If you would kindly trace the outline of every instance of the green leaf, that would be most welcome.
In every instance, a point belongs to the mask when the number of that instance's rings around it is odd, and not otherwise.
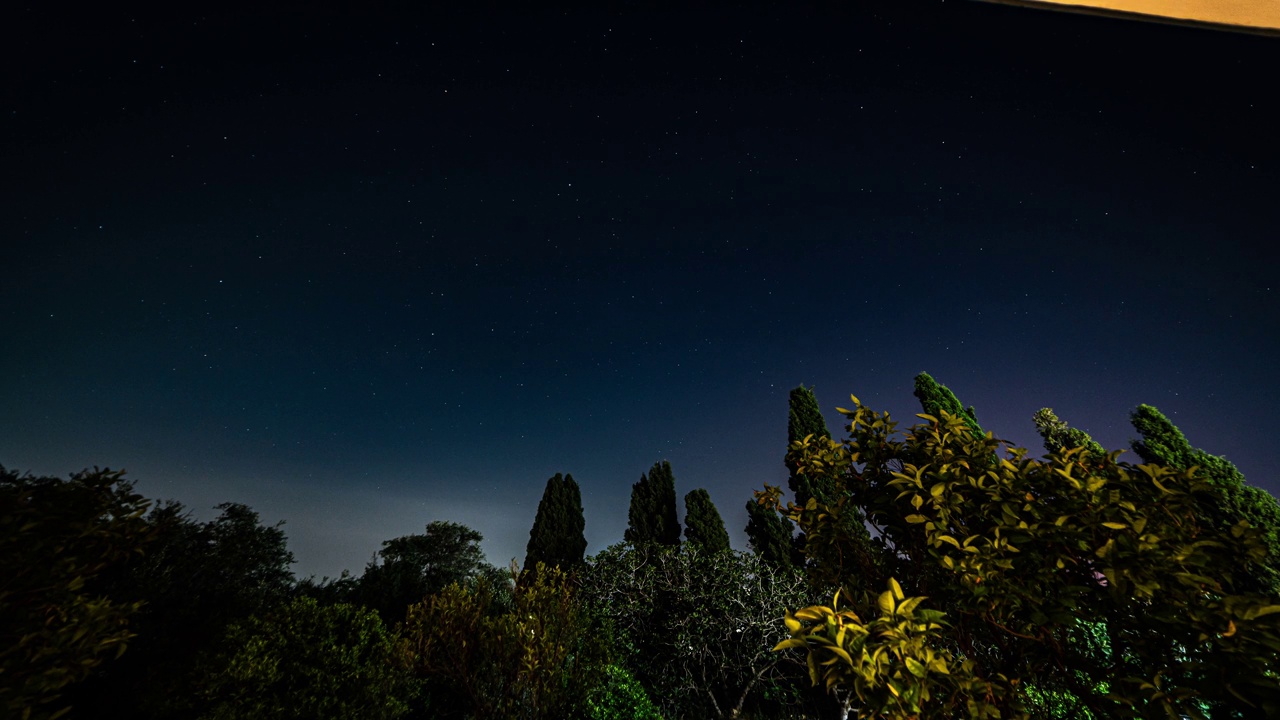
[[[892,614],[895,608],[895,605],[892,591],[887,590],[878,596],[878,606],[882,614],[887,615]]]
[[[905,596],[903,591],[896,579],[890,577],[888,581],[889,587],[892,592],[895,599],[899,601],[903,600]]]
[[[905,664],[909,672],[917,678],[924,678],[927,673],[927,669],[923,664],[911,657],[905,657]]]
[[[953,537],[949,535],[940,535],[935,538],[938,541],[947,543],[952,545],[958,549],[961,549],[961,545],[958,540]]]
[[[1280,605],[1270,605],[1262,607],[1252,608],[1244,614],[1245,619],[1251,620],[1268,615],[1280,612]]]

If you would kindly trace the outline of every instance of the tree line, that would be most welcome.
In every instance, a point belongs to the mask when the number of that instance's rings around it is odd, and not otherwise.
[[[721,516],[704,488],[684,494],[684,528],[678,521],[675,475],[668,461],[658,461],[633,484],[624,541],[588,556],[580,488],[569,474],[548,478],[531,530],[523,566],[491,566],[480,549],[481,533],[455,522],[431,521],[422,533],[386,540],[360,575],[296,580],[283,527],[264,525],[249,507],[228,502],[211,521],[199,522],[178,502],[150,502],[120,472],[94,468],[61,480],[0,469],[0,700],[10,717],[259,718],[653,718],[1263,717],[1280,715],[1280,505],[1226,460],[1194,447],[1168,418],[1146,404],[1131,413],[1138,465],[1128,464],[1044,407],[1032,419],[1048,454],[1037,460],[986,431],[950,390],[923,372],[914,380],[921,421],[908,429],[853,398],[842,442],[831,437],[813,389],[800,386],[788,398],[787,488],[766,486],[746,499],[749,551],[733,551]]]

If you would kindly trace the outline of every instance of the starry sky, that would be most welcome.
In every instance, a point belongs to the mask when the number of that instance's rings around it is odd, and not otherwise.
[[[59,477],[92,465],[126,469],[147,497],[179,499],[205,520],[219,502],[244,502],[286,530],[300,576],[359,572],[382,541],[449,519],[481,530],[490,562],[521,559],[546,478],[567,471],[582,485],[590,553],[622,539],[631,484],[658,459],[672,462],[679,494],[706,487],[740,549],[751,490],[783,482],[788,390],[812,384],[834,430],[850,394],[911,424],[913,375],[925,369],[975,407],[985,429],[1040,452],[1030,415],[1045,405],[1110,448],[1129,446],[1128,413],[1141,402],[1158,406],[1200,447],[1232,459],[1252,482],[1280,494],[1272,420],[1280,395],[1273,368],[1279,341],[1280,95],[1273,91],[1280,39],[973,2],[696,5],[628,2],[588,10],[478,3],[446,9],[378,3],[342,12],[300,7],[21,8],[6,19],[0,142],[0,464]]]

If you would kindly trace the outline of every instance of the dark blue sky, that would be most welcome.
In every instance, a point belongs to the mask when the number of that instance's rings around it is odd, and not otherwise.
[[[680,494],[707,487],[739,547],[751,490],[783,481],[787,390],[813,383],[834,430],[849,394],[913,421],[912,376],[924,369],[951,387],[996,435],[1039,449],[1029,416],[1045,405],[1111,448],[1128,447],[1128,413],[1141,402],[1159,406],[1201,447],[1234,460],[1254,483],[1280,493],[1270,418],[1280,396],[1272,371],[1280,330],[1275,271],[1280,255],[1280,100],[1271,85],[1280,39],[967,3],[918,2],[869,9],[857,3],[692,10],[640,2],[586,12],[474,7],[460,14],[387,6],[345,13],[295,9],[169,9],[164,16],[101,8],[87,15],[31,9],[16,16],[6,48],[0,186],[0,320],[8,350],[0,355],[0,464],[58,476],[90,465],[125,467],[147,496],[179,499],[204,518],[219,501],[243,501],[286,529],[302,575],[359,571],[381,542],[445,518],[480,529],[491,562],[520,558],[546,478],[567,471],[582,485],[591,552],[622,538],[631,484],[657,459],[672,461]]]

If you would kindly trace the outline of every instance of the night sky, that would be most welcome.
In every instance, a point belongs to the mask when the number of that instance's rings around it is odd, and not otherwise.
[[[1273,369],[1280,350],[1280,92],[1280,39],[953,0],[949,2],[689,7],[632,2],[586,11],[462,3],[448,11],[380,3],[345,13],[297,7],[31,8],[6,13],[0,139],[0,464],[59,477],[91,465],[125,468],[147,497],[179,499],[205,520],[218,502],[244,502],[287,531],[300,576],[359,572],[382,541],[449,519],[481,530],[491,563],[522,559],[539,497],[551,474],[570,472],[583,488],[589,553],[622,539],[631,484],[658,459],[671,460],[680,494],[707,487],[740,549],[751,490],[783,482],[788,390],[813,384],[834,431],[849,394],[913,423],[912,377],[924,369],[951,388],[997,436],[1042,453],[1030,416],[1045,405],[1110,448],[1129,447],[1128,412],[1144,401],[1165,411],[1198,447],[1229,457],[1251,482],[1280,493],[1274,426],[1280,393]]]

